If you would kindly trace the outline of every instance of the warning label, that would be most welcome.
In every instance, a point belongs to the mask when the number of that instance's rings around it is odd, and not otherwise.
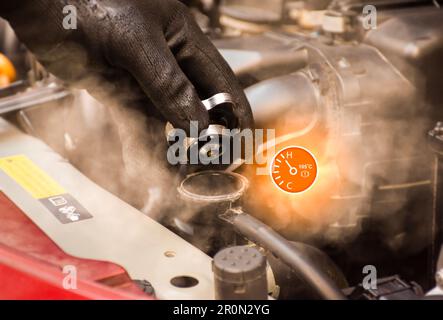
[[[73,197],[61,186],[28,158],[22,155],[0,158],[0,170],[2,170],[34,198],[39,200],[60,222],[64,224],[76,222],[87,219],[92,218],[92,215]]]
[[[43,199],[40,199],[40,201],[47,209],[53,213],[60,222],[64,224],[71,223],[83,220],[92,218],[92,215],[83,208],[78,201],[74,199],[70,194],[66,194],[56,196]]]

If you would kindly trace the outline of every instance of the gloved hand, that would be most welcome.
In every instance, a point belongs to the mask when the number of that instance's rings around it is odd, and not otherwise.
[[[127,100],[146,101],[146,112],[171,122],[175,127],[189,130],[189,120],[198,121],[200,130],[208,126],[208,115],[201,101],[217,93],[228,92],[236,99],[237,107],[235,113],[242,128],[253,127],[253,118],[249,104],[231,69],[208,39],[200,30],[185,6],[178,0],[13,0],[0,3],[0,15],[9,21],[19,37],[49,71],[61,79],[77,87],[84,88],[100,100],[109,95],[123,97]],[[63,20],[66,16],[62,9],[67,5],[74,5],[77,10],[78,22],[76,30],[66,30],[63,26]],[[149,106],[153,104],[156,110]]]

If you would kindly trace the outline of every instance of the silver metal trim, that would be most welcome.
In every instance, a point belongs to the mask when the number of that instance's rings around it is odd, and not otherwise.
[[[234,100],[232,96],[228,93],[219,93],[203,101],[202,102],[208,112],[217,106],[222,104],[229,103],[234,104]]]

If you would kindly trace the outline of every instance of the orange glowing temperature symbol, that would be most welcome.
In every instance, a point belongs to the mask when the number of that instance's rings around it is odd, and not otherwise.
[[[271,177],[275,185],[282,190],[289,193],[300,193],[310,188],[315,182],[317,175],[317,163],[315,157],[307,150],[301,147],[291,146],[279,151],[274,157],[270,169]]]

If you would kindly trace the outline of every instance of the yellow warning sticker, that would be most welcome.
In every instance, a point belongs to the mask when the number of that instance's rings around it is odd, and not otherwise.
[[[4,158],[0,158],[0,170],[2,170],[30,194],[36,199],[47,198],[67,193],[66,191],[54,180],[30,160],[30,159],[23,155],[17,155]]]

